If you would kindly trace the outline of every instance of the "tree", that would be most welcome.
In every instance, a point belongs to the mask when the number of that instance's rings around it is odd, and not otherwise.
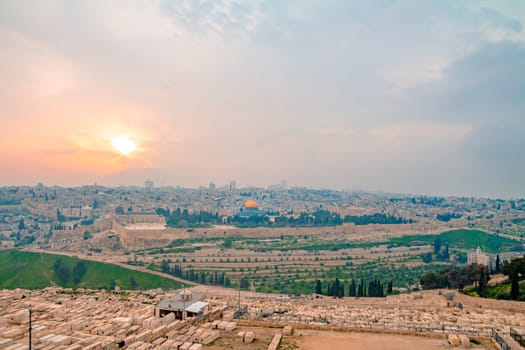
[[[234,238],[229,237],[225,239],[223,244],[223,248],[228,249],[232,247],[233,239]]]
[[[336,276],[336,279],[335,279],[332,291],[332,295],[336,297],[338,297],[340,294],[341,285],[339,280]]]
[[[488,286],[489,274],[487,266],[481,265],[479,265],[480,271],[480,275],[478,285],[478,293],[480,297],[487,297],[488,293]]]
[[[369,297],[373,297],[376,296],[375,280],[371,280],[373,281],[369,281],[368,286],[368,295]]]
[[[450,259],[449,249],[449,245],[447,242],[445,245],[445,250],[443,254],[443,258],[448,260],[449,259]]]
[[[163,259],[161,263],[161,271],[165,273],[170,273],[170,268],[168,260],[164,259]]]
[[[74,284],[78,284],[80,282],[87,271],[87,267],[84,262],[80,261],[74,266],[73,271],[73,280]]]
[[[440,252],[441,248],[441,240],[440,238],[436,238],[434,241],[434,254],[438,254]]]
[[[348,295],[352,297],[355,297],[356,295],[356,284],[354,279],[352,279],[351,284],[349,286],[349,290]]]
[[[387,287],[387,294],[392,294],[393,290],[393,282],[391,281],[389,281]]]
[[[18,225],[18,229],[21,230],[25,229],[26,228],[25,223],[23,218],[20,218]]]
[[[382,297],[384,296],[383,287],[380,280],[378,278],[377,280],[373,280],[369,282],[368,292],[368,296],[371,297]]]
[[[429,252],[426,253],[421,256],[421,257],[423,261],[423,262],[428,263],[430,263],[432,260],[432,254]]]
[[[509,262],[507,261],[504,262],[502,269],[503,274],[509,276],[511,283],[511,287],[510,298],[513,300],[517,300],[520,294],[519,283],[519,278],[520,274],[525,274],[525,257],[522,258],[518,258],[514,259]]]
[[[495,262],[495,268],[494,273],[497,273],[495,274],[501,273],[502,268],[500,259],[499,254],[497,254]]]
[[[243,289],[248,289],[249,285],[249,282],[247,277],[245,276],[243,276],[240,281],[240,288]]]
[[[345,283],[341,282],[337,277],[334,283],[336,287],[335,286],[334,296],[339,297],[344,297],[345,294],[344,289],[344,284]]]
[[[365,291],[364,282],[365,281],[361,280],[359,285],[358,287],[357,296],[359,297],[363,297],[365,295]]]
[[[321,282],[322,281],[318,280],[316,282],[316,292],[314,293],[318,294],[322,294],[322,287]]]
[[[67,284],[71,278],[71,274],[69,268],[63,263],[61,259],[57,259],[54,263],[53,268],[59,282],[63,285]]]
[[[129,278],[130,289],[136,289],[137,287],[137,283],[133,275],[132,274]]]
[[[449,284],[447,276],[450,271],[449,269],[445,269],[440,271],[437,275],[433,272],[429,272],[420,277],[420,283],[423,289],[429,289],[444,288],[448,286]]]

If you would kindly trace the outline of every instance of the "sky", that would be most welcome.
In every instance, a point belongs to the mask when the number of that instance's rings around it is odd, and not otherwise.
[[[525,197],[525,1],[429,1],[273,0],[264,1],[132,0],[22,1],[1,0],[0,11],[0,185],[37,184],[71,186],[97,183],[103,185],[142,185],[149,177],[158,186],[169,185],[195,187],[213,182],[220,186],[235,180],[239,186],[266,186],[286,180],[289,186],[394,192],[399,193],[509,198]]]

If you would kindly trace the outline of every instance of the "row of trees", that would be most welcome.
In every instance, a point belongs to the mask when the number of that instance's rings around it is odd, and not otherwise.
[[[205,271],[200,271],[194,270],[191,266],[187,269],[182,268],[181,264],[175,264],[171,265],[169,260],[162,260],[161,264],[161,268],[162,272],[167,273],[174,276],[191,281],[197,282],[202,284],[221,285],[227,287],[231,287],[231,280],[226,276],[224,272],[219,273],[218,271],[211,272]]]
[[[478,294],[482,297],[488,297],[488,282],[490,278],[490,271],[486,265],[471,264],[469,265],[448,267],[448,268],[441,270],[437,273],[429,272],[423,275],[419,281],[423,289],[449,288],[456,289],[463,289],[465,286],[472,285],[476,288]],[[510,293],[507,297],[513,300],[520,299],[520,287],[519,283],[525,276],[525,256],[507,261],[501,265],[499,255],[496,256],[496,266],[494,270],[495,273],[502,273],[510,278],[511,286]]]
[[[452,289],[463,289],[465,286],[470,285],[482,286],[481,293],[485,294],[486,286],[490,276],[487,266],[475,264],[469,264],[471,265],[454,266],[443,269],[437,273],[429,272],[423,275],[420,280],[420,283],[423,289],[451,288]]]
[[[182,209],[178,208],[172,211],[168,207],[167,209],[159,208],[155,210],[157,214],[165,217],[167,225],[171,227],[186,227],[205,226],[213,224],[221,224],[221,219],[217,212],[214,213],[206,211],[202,211],[191,213],[186,209]]]
[[[437,214],[436,219],[439,221],[445,222],[449,222],[452,219],[457,219],[462,217],[462,215],[458,213],[443,213],[441,214]]]
[[[310,214],[305,212],[301,212],[298,217],[290,216],[275,216],[273,223],[266,214],[256,215],[249,217],[245,217],[237,215],[228,219],[228,222],[237,226],[246,227],[266,226],[277,227],[301,227],[324,226],[334,226],[341,225],[343,221],[340,215],[336,213],[321,209],[317,209],[314,213]]]
[[[345,216],[343,221],[346,223],[353,223],[356,225],[381,224],[403,224],[412,223],[413,220],[400,217],[393,216],[381,213],[374,213],[376,214],[369,215],[357,216],[353,216],[349,215]]]
[[[260,213],[260,215],[246,216],[242,216],[236,215],[228,218],[227,222],[234,225],[242,227],[301,227],[324,226],[336,226],[345,223],[353,223],[357,225],[380,224],[399,224],[412,223],[412,220],[380,213],[370,215],[356,216],[347,215],[343,218],[337,213],[322,209],[318,209],[312,213],[301,212],[298,217],[285,215],[277,216],[271,222],[267,213]],[[222,219],[216,211],[215,213],[204,211],[191,213],[186,209],[182,209],[178,208],[172,211],[168,208],[157,208],[156,213],[165,217],[168,226],[173,227],[194,227],[212,225],[221,223]]]
[[[345,223],[353,223],[357,225],[380,224],[401,224],[412,223],[412,220],[388,215],[380,213],[370,215],[356,216],[347,215],[343,218],[337,213],[331,212],[327,210],[319,209],[310,214],[305,212],[301,212],[298,217],[290,216],[276,216],[272,223],[266,215],[247,217],[243,217],[235,216],[228,219],[229,223],[242,226],[249,226],[253,227],[258,226],[289,227],[329,226],[336,226]]]
[[[434,260],[444,260],[446,261],[450,259],[449,246],[447,242],[443,245],[441,240],[439,237],[434,240],[433,247],[433,254],[432,252],[428,252],[423,254],[421,254],[421,258],[425,263],[429,263],[433,261]]]
[[[317,280],[315,291],[318,294],[337,297],[342,297],[346,296],[355,297],[385,297],[385,289],[383,284],[378,278],[367,282],[361,279],[358,285],[354,279],[352,279],[348,287],[348,293],[345,293],[344,283],[337,278],[333,282],[327,281],[326,284],[326,292],[323,291],[323,284],[321,280]],[[391,280],[387,285],[386,290],[386,294],[391,294],[393,290],[393,284]]]

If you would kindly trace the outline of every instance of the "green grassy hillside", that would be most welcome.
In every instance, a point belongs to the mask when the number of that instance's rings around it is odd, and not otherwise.
[[[180,283],[172,280],[143,272],[126,269],[119,266],[53,254],[27,252],[15,250],[0,250],[0,288],[11,289],[15,288],[38,289],[56,285],[64,287],[101,288],[109,289],[116,285],[123,289],[151,289],[156,288],[171,289],[180,288]]]
[[[433,244],[434,240],[438,237],[440,238],[443,244],[447,243],[452,247],[463,249],[476,249],[479,245],[485,252],[494,253],[507,251],[522,250],[523,245],[519,241],[507,238],[489,234],[486,232],[478,230],[472,230],[460,229],[444,232],[438,235],[423,235],[405,236],[396,238],[392,238],[389,242],[390,244],[405,245],[410,245]]]

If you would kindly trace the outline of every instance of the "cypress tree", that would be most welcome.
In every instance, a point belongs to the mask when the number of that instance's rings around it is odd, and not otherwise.
[[[344,289],[344,284],[345,283],[341,282],[339,290],[338,297],[343,297],[345,296]]]
[[[322,288],[321,281],[318,279],[316,282],[316,289],[315,293],[318,294],[323,294],[322,292]]]
[[[333,296],[339,296],[340,284],[340,282],[338,278],[336,277],[334,284],[333,292]]]
[[[485,266],[480,266],[480,273],[478,287],[478,293],[480,297],[486,297],[488,294],[488,287],[487,289],[488,283],[488,274],[487,267]]]
[[[352,297],[355,297],[356,295],[356,286],[355,281],[356,280],[352,279],[351,284],[349,286],[349,291],[348,295]]]
[[[494,272],[497,273],[501,273],[501,263],[500,259],[499,254],[497,254],[495,262],[495,268]]]

